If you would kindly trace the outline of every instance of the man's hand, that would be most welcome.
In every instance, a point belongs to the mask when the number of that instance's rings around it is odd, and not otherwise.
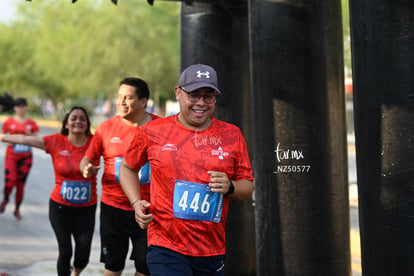
[[[83,170],[83,176],[84,178],[88,178],[96,174],[100,168],[100,166],[94,166],[92,165],[94,164],[90,163],[86,165]]]
[[[213,193],[214,192],[225,194],[229,191],[230,187],[230,181],[226,173],[222,172],[214,171],[210,171],[206,172],[210,175],[210,181],[209,185],[212,189]]]
[[[135,217],[136,221],[142,229],[146,229],[153,219],[153,215],[148,213],[147,212],[151,204],[148,202],[144,200],[137,200],[133,205],[133,206],[135,210]]]

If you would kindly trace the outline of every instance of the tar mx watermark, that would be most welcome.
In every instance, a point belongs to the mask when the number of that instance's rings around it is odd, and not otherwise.
[[[277,174],[284,173],[305,173],[310,171],[311,167],[309,164],[296,164],[292,165],[292,164],[287,165],[281,164],[285,161],[297,161],[305,159],[304,152],[302,149],[297,149],[281,148],[280,142],[279,144],[278,142],[276,150],[274,150],[276,157],[277,162],[276,169],[273,173]]]

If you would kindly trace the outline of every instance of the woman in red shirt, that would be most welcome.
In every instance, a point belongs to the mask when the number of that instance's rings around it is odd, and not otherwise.
[[[26,145],[16,144],[7,146],[5,162],[5,175],[4,198],[0,206],[0,213],[3,213],[9,200],[9,197],[15,187],[16,187],[14,215],[18,221],[22,219],[19,209],[23,200],[25,184],[33,162],[31,147]],[[19,98],[14,101],[15,116],[8,118],[4,123],[2,129],[2,133],[33,135],[37,135],[39,129],[35,121],[26,117],[27,106],[27,102],[25,98]]]
[[[36,137],[19,134],[13,135],[0,134],[0,141],[31,146],[44,150],[51,155],[55,174],[56,183],[50,197],[49,208],[49,218],[57,239],[59,248],[59,255],[57,265],[58,275],[71,275],[72,241],[72,235],[75,242],[73,275],[78,275],[88,265],[93,234],[94,230],[97,198],[96,183],[96,175],[85,179],[79,170],[79,164],[87,149],[93,137],[90,130],[90,121],[85,108],[75,106],[68,111],[63,120],[61,132],[43,137]]]

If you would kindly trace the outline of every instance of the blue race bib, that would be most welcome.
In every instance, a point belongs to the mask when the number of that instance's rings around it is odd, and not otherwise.
[[[62,197],[63,198],[68,202],[72,204],[82,204],[90,202],[91,198],[91,185],[90,181],[77,181],[65,180],[62,184],[61,193],[60,193]]]
[[[114,171],[115,179],[117,184],[120,184],[119,176],[120,166],[122,162],[123,158],[124,157],[116,157],[114,163],[115,161],[115,173]]]
[[[151,171],[149,162],[147,162],[144,166],[143,165],[138,173],[139,180],[141,185],[144,184],[149,184],[150,182],[150,175]],[[123,158],[124,157],[116,157],[115,160],[115,175],[116,183],[119,184],[120,184],[119,175],[120,168]]]
[[[223,194],[214,192],[212,192],[210,187],[205,184],[191,182],[179,180],[176,180],[175,183],[173,205],[173,213],[175,217],[183,219],[205,221],[218,223],[221,219],[223,204]]]
[[[18,144],[14,144],[13,147],[13,152],[16,153],[29,153],[31,151],[31,147],[27,145]]]
[[[143,166],[142,166],[138,174],[140,183],[141,185],[145,184],[149,184],[150,182],[151,168],[149,162],[148,162]]]

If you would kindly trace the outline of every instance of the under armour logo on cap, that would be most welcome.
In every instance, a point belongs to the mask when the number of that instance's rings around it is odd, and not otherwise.
[[[210,78],[210,73],[207,71],[203,72],[199,71],[197,71],[197,77],[200,78],[203,76],[207,78]]]
[[[178,87],[182,87],[186,91],[190,92],[198,89],[204,87],[209,87],[221,94],[218,88],[218,83],[216,71],[210,66],[202,64],[195,64],[189,66],[185,69],[184,69],[179,78]]]

